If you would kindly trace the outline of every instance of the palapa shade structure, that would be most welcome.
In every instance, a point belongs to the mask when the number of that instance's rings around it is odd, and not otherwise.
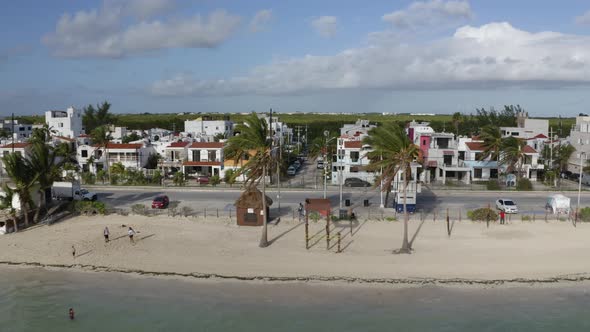
[[[253,189],[248,189],[244,192],[243,192],[235,203],[237,219],[237,224],[241,226],[262,226],[264,221],[262,211],[262,192],[255,188]],[[271,198],[265,195],[266,203],[266,214],[269,215],[269,208],[273,202]]]

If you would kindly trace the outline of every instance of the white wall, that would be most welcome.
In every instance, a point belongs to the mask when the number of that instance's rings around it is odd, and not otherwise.
[[[51,129],[55,131],[57,136],[62,136],[72,138],[74,138],[84,133],[82,122],[82,116],[81,111],[70,106],[66,111],[48,111],[45,113],[46,117],[46,123]]]

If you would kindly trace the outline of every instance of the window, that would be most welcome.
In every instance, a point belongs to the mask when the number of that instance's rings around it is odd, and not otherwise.
[[[425,139],[422,141],[422,145],[425,146],[426,146],[427,142]]]
[[[465,151],[459,151],[458,156],[459,159],[461,160],[465,160]]]
[[[23,131],[26,129],[23,127],[19,127],[19,131]]]
[[[63,127],[65,125],[63,123],[59,123],[59,127]]]
[[[88,150],[81,150],[81,157],[83,158],[87,158],[88,156]]]
[[[482,153],[480,152],[476,152],[475,155],[475,160],[480,160],[482,155]]]
[[[482,169],[480,168],[475,168],[474,171],[474,178],[482,178]]]
[[[356,173],[359,172],[359,167],[357,166],[351,166],[350,168],[350,172],[352,173]]]
[[[443,158],[444,165],[449,166],[453,165],[452,164],[453,156],[449,155],[444,155]]]
[[[192,160],[195,161],[200,161],[201,157],[201,150],[193,150],[192,153]]]
[[[360,153],[357,151],[351,151],[350,153],[350,157],[352,162],[358,162]]]

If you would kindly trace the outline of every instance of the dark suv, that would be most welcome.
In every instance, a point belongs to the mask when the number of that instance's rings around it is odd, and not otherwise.
[[[344,186],[349,187],[370,187],[371,185],[369,182],[362,180],[358,178],[347,178],[344,182]]]

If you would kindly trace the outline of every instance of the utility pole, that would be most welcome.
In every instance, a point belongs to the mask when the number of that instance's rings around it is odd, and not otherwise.
[[[277,170],[276,168],[277,176],[277,192],[278,208],[279,216],[281,211],[280,198],[280,191],[281,187],[280,180],[280,168],[282,160],[282,151],[281,144],[282,146],[283,132],[281,127],[280,134],[278,140],[278,146],[279,152],[278,150]],[[277,126],[279,121],[277,116]]]
[[[269,117],[269,132],[268,132],[270,139],[270,152],[272,155],[273,147],[273,138],[272,121],[272,108],[270,108]],[[263,174],[263,181],[265,178],[266,174]],[[270,171],[269,174],[272,174]],[[271,175],[271,179],[272,181],[272,177]],[[272,183],[272,182],[273,181],[269,182]]]
[[[328,166],[327,157],[327,149],[328,137],[329,133],[326,129],[326,131],[324,131],[325,140],[324,149],[324,166],[323,170],[324,176],[324,185],[323,198],[326,199],[327,195],[327,164]]]
[[[14,144],[15,144],[14,139],[14,128],[15,126],[14,113],[12,113],[12,124],[11,122],[12,130],[12,134],[11,132],[12,138],[12,153],[14,153],[14,147],[15,149]]]

